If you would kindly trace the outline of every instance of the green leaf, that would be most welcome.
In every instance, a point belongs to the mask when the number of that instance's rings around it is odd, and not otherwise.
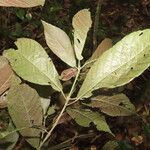
[[[3,6],[8,7],[23,7],[24,8],[29,7],[33,7],[41,5],[43,6],[45,2],[45,0],[0,0],[0,6],[1,6],[5,7]]]
[[[11,120],[9,124],[9,125],[6,131],[4,131],[0,132],[0,148],[3,149],[8,150],[12,150],[13,148],[16,144],[19,138],[19,134],[18,133],[15,129],[14,125],[13,124]]]
[[[125,84],[129,82],[139,75],[150,66],[150,29],[146,29],[146,30],[134,32],[128,35],[110,49],[104,53],[103,54],[93,65],[89,71],[82,86],[81,87],[77,96],[78,99],[91,96],[92,94],[91,92],[99,88],[112,88],[120,86]]]
[[[1,56],[0,57],[0,95],[7,90],[10,86],[11,78],[13,74],[13,72],[10,66],[8,61],[5,57]]]
[[[91,15],[88,9],[85,9],[81,10],[76,14],[75,15],[73,18],[72,23],[74,30],[74,47],[77,59],[81,60],[83,59],[82,54],[81,56],[84,47],[87,35],[88,32],[91,27],[92,24]]]
[[[109,141],[103,146],[102,150],[116,150],[117,146],[118,148],[118,143],[115,141]]]
[[[62,87],[60,81],[59,82],[59,77],[57,72],[52,61],[47,54],[41,45],[35,41],[31,39],[25,38],[21,38],[19,39],[18,39],[16,43],[15,43],[18,48],[18,50],[10,49],[6,51],[4,55],[8,58],[11,64],[11,65],[16,73],[25,80],[29,81],[30,82],[42,85],[50,85],[56,90],[61,91]]]
[[[14,124],[15,124],[16,128],[20,129],[26,127],[26,129],[22,130],[19,131],[33,147],[37,148],[39,145],[40,139],[40,135],[41,131],[39,129],[33,128],[33,126],[37,126],[38,127],[42,126],[43,115],[42,108],[39,95],[38,95],[36,91],[28,86],[29,85],[22,84],[21,85],[15,86],[12,87],[9,92],[7,97],[8,99],[8,107],[9,113],[12,119]]]
[[[44,31],[46,42],[49,47],[53,52],[55,54],[63,61],[69,65],[70,66],[75,67],[76,65],[76,61],[74,52],[73,48],[71,44],[71,42],[68,36],[64,31],[57,27],[52,25],[52,24],[47,23],[44,21],[42,21],[44,27]]]
[[[50,104],[50,99],[41,97],[40,99],[41,101],[43,112],[44,115],[46,115],[48,109]]]
[[[117,94],[119,95],[109,96],[100,96],[94,97],[92,98],[90,103],[89,104],[85,104],[84,102],[84,104],[93,108],[100,108],[100,109],[102,112],[108,114],[106,115],[115,116],[127,116],[132,115],[136,113],[135,111],[135,107],[134,106],[130,101],[126,95],[122,94]]]
[[[108,126],[104,117],[105,116],[103,116],[97,112],[94,112],[88,109],[74,109],[68,108],[67,111],[68,114],[80,125],[84,127],[89,127],[92,122],[96,125],[96,128],[100,131],[108,132],[112,134],[112,133],[109,128],[109,126]]]

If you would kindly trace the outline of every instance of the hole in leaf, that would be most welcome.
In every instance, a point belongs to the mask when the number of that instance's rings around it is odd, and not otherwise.
[[[31,124],[33,125],[34,124],[34,120],[30,120]]]
[[[126,105],[125,104],[121,102],[119,105],[120,106],[121,106],[125,107]]]
[[[144,54],[143,56],[145,57],[147,55]]]
[[[77,39],[78,43],[81,43],[79,39]]]
[[[140,36],[144,33],[142,32],[138,35]]]
[[[131,70],[133,70],[133,67],[131,67]]]

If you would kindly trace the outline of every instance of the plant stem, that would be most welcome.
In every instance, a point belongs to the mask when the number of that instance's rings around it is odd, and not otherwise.
[[[40,149],[43,145],[48,139],[51,135],[53,131],[57,125],[59,121],[67,106],[73,92],[78,78],[80,73],[81,68],[80,65],[80,60],[78,63],[78,71],[74,81],[71,89],[68,96],[63,98],[67,99],[66,100],[66,101],[59,115],[56,120],[51,129],[46,136],[40,145],[40,147],[39,147]],[[64,95],[63,91],[62,94]]]
[[[95,19],[94,25],[93,36],[93,48],[94,52],[97,47],[97,32],[99,24],[99,17],[101,9],[101,7],[103,0],[98,0],[97,5]]]

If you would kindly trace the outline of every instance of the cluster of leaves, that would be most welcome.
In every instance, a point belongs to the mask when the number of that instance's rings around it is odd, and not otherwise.
[[[62,72],[61,76],[59,76],[53,63],[42,46],[34,40],[26,38],[20,38],[15,42],[17,49],[7,49],[0,58],[0,107],[3,108],[7,107],[12,120],[10,123],[10,128],[0,134],[0,137],[4,139],[12,134],[16,134],[16,139],[18,139],[17,131],[35,148],[40,149],[50,136],[57,125],[61,117],[65,111],[76,121],[76,123],[84,127],[90,127],[91,123],[95,124],[97,130],[107,132],[113,135],[113,134],[106,121],[104,114],[111,116],[126,116],[136,114],[135,108],[126,95],[122,94],[113,95],[111,96],[101,95],[94,97],[92,93],[95,90],[101,88],[114,88],[126,84],[139,75],[150,66],[150,29],[146,29],[142,31],[133,32],[125,37],[123,39],[113,46],[110,39],[105,39],[98,47],[89,60],[88,60],[82,65],[81,60],[83,60],[82,52],[84,47],[88,31],[91,28],[92,22],[90,13],[88,9],[83,9],[74,16],[72,21],[73,29],[73,35],[74,39],[72,43],[68,35],[63,30],[44,21],[42,21],[46,42],[49,47],[63,62],[67,64],[70,68]],[[58,116],[55,119],[50,130],[46,129],[45,124],[46,118],[54,112],[54,108],[50,106],[50,99],[43,97],[34,88],[30,86],[30,82],[36,85],[51,86],[56,91],[60,92],[64,99],[64,105]],[[20,1],[16,0],[11,1],[1,0],[0,6],[31,7],[44,4],[44,0],[31,0],[33,1],[23,0]],[[75,78],[70,90],[68,93],[64,93],[62,82],[69,80],[74,77]],[[76,85],[83,80],[84,80],[79,90],[78,90]],[[86,70],[83,78],[79,80],[83,70]],[[76,101],[80,101],[80,105],[73,105]],[[92,108],[98,108],[101,112],[96,111]],[[88,97],[89,102],[84,101]],[[72,98],[72,94],[77,96]]]

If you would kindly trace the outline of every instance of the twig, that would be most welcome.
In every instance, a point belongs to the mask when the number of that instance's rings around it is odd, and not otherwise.
[[[48,133],[44,139],[41,143],[39,149],[43,146],[43,145],[48,139],[51,135],[53,131],[57,125],[60,119],[66,108],[68,104],[70,99],[75,87],[78,77],[80,73],[81,68],[80,67],[80,62],[79,60],[78,67],[78,71],[73,84],[68,96],[67,97],[66,99],[65,97],[66,101],[59,115],[56,120],[51,129]],[[64,95],[63,92],[62,94]]]
[[[99,24],[99,19],[101,8],[101,7],[103,0],[98,0],[97,5],[95,19],[94,23],[93,36],[93,48],[94,52],[97,47],[97,32]]]

